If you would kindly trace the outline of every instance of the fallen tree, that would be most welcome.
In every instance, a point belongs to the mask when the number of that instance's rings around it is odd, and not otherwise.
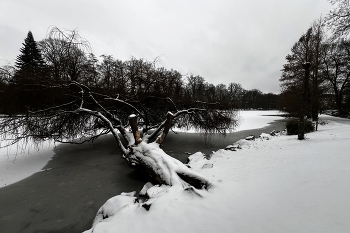
[[[22,59],[25,65],[18,68],[8,86],[10,96],[25,100],[20,111],[8,111],[8,115],[0,118],[0,138],[8,144],[22,142],[26,143],[29,139],[39,142],[50,139],[62,143],[82,143],[94,140],[103,135],[112,134],[124,157],[130,166],[144,169],[155,183],[167,185],[181,185],[186,188],[190,186],[200,189],[210,187],[210,181],[196,173],[179,161],[166,154],[160,147],[173,126],[180,128],[194,128],[206,136],[216,133],[224,134],[236,126],[235,113],[232,109],[222,110],[233,103],[226,103],[225,108],[219,104],[192,100],[188,97],[181,97],[182,75],[175,70],[167,71],[163,68],[155,68],[155,62],[149,62],[142,59],[132,59],[128,62],[124,63],[113,62],[108,56],[104,56],[104,62],[99,69],[103,78],[99,80],[91,81],[91,74],[87,70],[96,71],[93,65],[83,62],[90,61],[87,56],[89,44],[75,31],[63,31],[55,27],[50,31],[50,38],[39,43],[45,63],[40,73],[32,73],[33,78],[28,81],[27,67],[31,67],[31,63]],[[24,48],[30,47],[29,42]],[[112,73],[111,67],[115,68]]]
[[[45,86],[45,90],[50,89],[60,90],[55,94],[62,96],[62,101],[55,106],[35,111],[28,111],[25,115],[9,116],[2,118],[0,125],[1,137],[11,143],[16,143],[30,138],[38,142],[51,139],[57,142],[68,143],[82,143],[93,140],[105,134],[112,134],[122,153],[127,162],[133,167],[137,167],[145,170],[153,180],[160,184],[171,185],[181,185],[185,188],[192,186],[198,189],[210,187],[210,181],[204,177],[194,172],[184,164],[168,155],[160,147],[173,126],[184,128],[193,127],[205,134],[219,133],[224,134],[238,123],[234,119],[235,112],[231,110],[218,110],[218,103],[210,103],[191,101],[177,105],[172,99],[146,95],[147,91],[138,97],[134,96],[111,96],[95,92],[88,87],[78,82],[73,81],[66,84],[57,86]]]

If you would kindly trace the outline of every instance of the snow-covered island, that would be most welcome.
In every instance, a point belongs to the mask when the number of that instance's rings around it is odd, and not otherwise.
[[[307,134],[307,139],[303,141],[298,141],[295,136],[290,136],[280,133],[275,136],[264,134],[254,140],[247,140],[243,139],[234,144],[239,148],[232,150],[221,149],[212,154],[209,160],[200,153],[191,154],[189,165],[192,169],[210,180],[212,185],[206,190],[199,190],[191,188],[184,189],[180,183],[172,186],[154,186],[147,184],[142,191],[146,198],[138,198],[135,192],[129,193],[123,193],[108,200],[98,212],[92,227],[83,233],[134,232],[347,232],[350,228],[350,182],[350,143],[350,126],[348,120],[341,124],[334,122],[331,117],[321,116],[323,124],[319,126],[319,131]]]

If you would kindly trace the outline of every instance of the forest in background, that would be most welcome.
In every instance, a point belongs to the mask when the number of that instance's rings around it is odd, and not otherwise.
[[[280,97],[281,109],[295,116],[304,115],[317,121],[318,114],[330,109],[334,115],[344,117],[349,117],[350,107],[350,40],[349,36],[350,30],[350,0],[329,0],[335,6],[326,17],[315,20],[307,30],[293,45],[290,52],[286,57],[286,64],[283,65],[282,72],[280,79],[281,92]]]
[[[14,65],[7,65],[0,67],[0,114],[17,114],[24,113],[29,110],[38,110],[62,102],[66,93],[56,89],[57,86],[73,81],[81,83],[98,92],[109,95],[130,96],[140,98],[145,94],[159,98],[170,98],[178,104],[187,104],[193,100],[209,103],[220,103],[219,109],[278,109],[287,112],[293,116],[299,116],[301,111],[305,111],[306,116],[315,120],[318,114],[330,110],[337,115],[347,117],[350,110],[350,42],[349,37],[350,13],[349,0],[329,0],[335,7],[326,17],[315,20],[293,45],[290,52],[286,57],[286,62],[282,67],[280,81],[281,94],[264,93],[258,89],[246,90],[238,83],[234,82],[235,74],[232,74],[232,83],[215,85],[206,81],[204,77],[192,74],[182,74],[176,70],[163,68],[158,66],[159,57],[152,61],[132,57],[128,60],[124,61],[115,58],[111,55],[102,55],[98,57],[92,53],[88,42],[75,31],[62,31],[54,26],[48,37],[37,42],[29,31]]]
[[[192,74],[184,75],[173,69],[169,70],[158,66],[158,58],[153,61],[133,57],[125,61],[119,60],[110,55],[102,55],[98,59],[90,50],[89,42],[80,37],[77,31],[64,31],[65,37],[59,28],[53,28],[49,37],[40,41],[35,41],[33,34],[29,31],[14,65],[8,65],[0,68],[0,114],[22,114],[28,111],[43,109],[64,101],[64,94],[57,86],[73,81],[83,84],[95,91],[108,95],[131,96],[142,98],[146,90],[148,96],[153,96],[159,98],[170,98],[178,104],[188,103],[192,100],[201,101],[209,103],[220,103],[219,108],[224,109],[278,109],[279,95],[271,93],[266,94],[257,89],[246,90],[238,83],[220,84],[216,85],[206,82],[204,77]]]

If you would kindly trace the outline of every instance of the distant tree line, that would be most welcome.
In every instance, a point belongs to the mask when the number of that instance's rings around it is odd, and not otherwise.
[[[281,108],[293,115],[298,116],[304,110],[307,117],[317,121],[318,113],[331,109],[336,111],[340,116],[348,116],[350,111],[350,40],[349,36],[350,28],[350,9],[349,0],[331,0],[330,2],[336,6],[327,17],[315,21],[293,46],[290,53],[286,57],[287,63],[283,65],[282,74],[280,80],[280,85],[282,89],[280,97],[281,99]]]
[[[132,96],[142,99],[146,96],[151,101],[150,95],[156,98],[170,98],[179,104],[190,104],[192,100],[214,103],[220,103],[219,108],[224,109],[277,109],[279,96],[271,93],[265,94],[256,89],[250,90],[243,89],[241,85],[236,83],[231,83],[227,86],[223,84],[214,85],[207,82],[203,77],[196,75],[183,75],[178,71],[157,66],[157,60],[153,61],[133,58],[123,61],[116,59],[111,55],[103,55],[98,58],[90,51],[88,42],[81,38],[75,30],[64,34],[57,28],[53,28],[48,38],[35,42],[32,32],[29,32],[14,66],[8,65],[0,68],[0,113],[17,114],[39,109],[65,102],[65,93],[61,90],[53,87],[69,82],[76,81],[96,91],[110,95]],[[61,35],[70,35],[65,37]]]

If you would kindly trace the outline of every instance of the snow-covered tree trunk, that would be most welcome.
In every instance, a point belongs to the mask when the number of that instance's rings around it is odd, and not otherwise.
[[[184,188],[190,186],[201,189],[210,187],[210,181],[193,171],[183,163],[165,153],[160,147],[160,145],[164,140],[167,135],[172,124],[173,114],[168,111],[167,118],[162,125],[163,129],[162,133],[158,136],[154,142],[148,143],[150,135],[145,134],[143,140],[140,136],[140,133],[137,126],[137,119],[136,115],[130,115],[129,120],[130,126],[132,130],[133,137],[125,133],[123,135],[129,146],[126,149],[119,141],[118,144],[120,146],[125,158],[131,165],[135,166],[135,165],[146,171],[149,176],[160,184],[169,185],[182,185]],[[123,127],[119,127],[119,130],[124,128]],[[116,137],[117,141],[121,138]]]

